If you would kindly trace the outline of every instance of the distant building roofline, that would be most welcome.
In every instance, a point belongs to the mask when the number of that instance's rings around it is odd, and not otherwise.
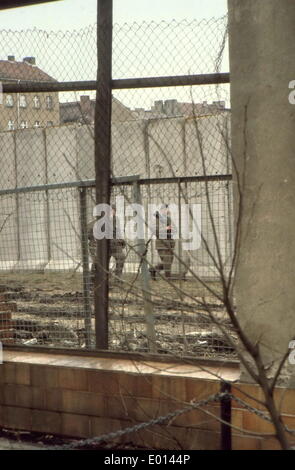
[[[21,61],[16,61],[14,55],[9,55],[7,60],[0,60],[0,80],[5,82],[6,81],[21,81],[48,82],[57,81],[37,66],[35,57],[26,57]]]

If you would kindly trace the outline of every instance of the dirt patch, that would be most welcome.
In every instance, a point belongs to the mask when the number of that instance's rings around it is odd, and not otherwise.
[[[13,314],[15,341],[20,344],[52,347],[85,348],[86,344],[85,304],[81,273],[7,273],[0,275],[0,283],[8,288],[7,298],[17,302],[18,310]],[[204,298],[215,316],[226,325],[233,339],[236,340],[222,305],[201,285],[194,281],[175,281],[172,286],[161,280],[151,282],[152,302],[156,335],[157,351],[164,354],[195,355],[206,357],[236,357],[232,347],[212,322],[208,313],[202,304]],[[111,350],[119,350],[145,352],[149,350],[146,334],[145,313],[142,295],[142,286],[136,276],[129,275],[124,278],[125,284],[111,284],[109,302],[109,327],[110,331],[109,346]],[[92,290],[89,289],[91,336],[94,345],[94,314]],[[210,289],[218,291],[221,287],[216,283],[210,283]]]
[[[11,430],[11,429],[0,428],[0,450],[49,450],[54,449],[55,446],[64,446],[80,441],[76,438],[67,438],[60,436],[49,434],[45,434],[36,432],[20,431]],[[142,446],[135,446],[132,442],[122,443],[112,441],[110,442],[103,442],[99,444],[95,444],[88,446],[79,447],[79,450],[150,450],[152,449]]]

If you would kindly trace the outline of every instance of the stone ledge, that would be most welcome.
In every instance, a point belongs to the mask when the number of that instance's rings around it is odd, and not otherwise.
[[[29,351],[25,348],[16,351],[5,348],[3,352],[4,359],[4,363],[16,364],[41,365],[60,367],[76,368],[81,370],[86,369],[93,370],[117,372],[123,372],[136,375],[141,374],[151,374],[159,376],[184,377],[191,378],[212,380],[218,382],[222,379],[233,382],[239,379],[239,368],[235,366],[215,366],[191,364],[192,365],[177,363],[157,361],[146,358],[141,360],[133,360],[121,357],[113,358],[107,358],[105,353],[103,357],[86,355],[75,355],[75,351],[71,351],[67,355],[56,353],[43,352],[39,350],[35,352]]]

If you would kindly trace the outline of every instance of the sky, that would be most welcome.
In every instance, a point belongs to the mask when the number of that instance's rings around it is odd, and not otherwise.
[[[96,22],[96,0],[62,0],[52,3],[25,7],[1,12],[1,29],[9,29],[18,30],[35,28],[53,31],[62,29],[66,30],[78,29],[87,26]],[[227,10],[227,0],[113,0],[113,15],[115,23],[150,21],[173,20],[210,18],[214,16],[218,17],[225,14]]]
[[[214,72],[214,62],[218,53],[224,28],[224,22],[214,22],[211,18],[219,19],[227,13],[227,0],[113,0],[113,13],[114,23],[121,26],[114,29],[113,62],[113,78],[120,78]],[[36,57],[37,65],[50,75],[60,81],[83,80],[95,80],[96,62],[95,29],[97,0],[61,0],[51,3],[19,8],[0,12],[0,40],[1,46],[0,59],[6,59],[8,55],[14,55],[18,61],[27,55]],[[155,100],[176,98],[180,101],[191,101],[190,89],[179,87],[173,88],[124,91],[117,91],[113,94],[128,106],[150,108]],[[228,100],[226,96],[216,96],[215,87],[197,87],[196,101]],[[75,99],[71,94],[64,94],[59,98],[63,101]],[[200,22],[203,18],[210,20],[208,25]],[[65,31],[78,31],[78,34],[65,34]],[[220,71],[228,71],[227,62]],[[157,26],[150,26],[151,21],[156,22]],[[135,22],[142,25],[138,28]],[[43,32],[54,32],[48,35]],[[163,25],[163,20],[168,23]],[[187,24],[181,20],[187,20]]]

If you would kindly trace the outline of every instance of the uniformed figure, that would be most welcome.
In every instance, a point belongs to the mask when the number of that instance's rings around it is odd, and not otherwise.
[[[115,261],[115,276],[121,278],[123,270],[125,259],[125,255],[124,250],[126,243],[122,236],[119,223],[119,219],[116,215],[116,209],[114,205],[112,205],[112,220],[110,220],[110,227],[112,227],[112,237],[109,241],[109,258],[113,257]],[[96,240],[93,233],[93,227],[96,221],[97,220],[93,220],[88,226],[88,240],[89,250],[92,260],[91,272],[93,275],[97,268],[96,255]],[[105,232],[109,232],[108,228],[107,226]]]
[[[175,230],[171,220],[171,216],[168,204],[163,204],[160,209],[160,211],[155,212],[155,225],[154,232],[156,236],[156,249],[160,258],[161,262],[154,267],[150,269],[151,276],[153,280],[156,280],[156,272],[164,271],[166,278],[171,278],[171,269],[173,261],[174,255],[175,241],[172,237]]]

